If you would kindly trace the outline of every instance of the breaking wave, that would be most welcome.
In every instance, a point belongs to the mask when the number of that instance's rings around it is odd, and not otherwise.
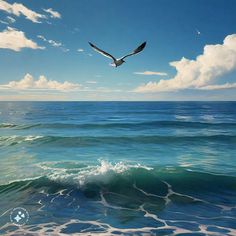
[[[138,164],[119,162],[113,164],[102,159],[98,165],[87,165],[77,162],[43,162],[38,165],[45,173],[40,177],[16,181],[0,186],[0,195],[3,203],[10,195],[12,199],[11,203],[14,208],[14,192],[18,193],[17,197],[22,196],[26,205],[21,204],[31,211],[31,224],[14,230],[12,235],[33,234],[46,235],[52,233],[59,235],[73,234],[79,232],[83,235],[94,235],[98,234],[107,235],[123,234],[128,235],[144,235],[149,234],[177,235],[181,233],[190,233],[216,235],[234,235],[236,231],[234,227],[234,218],[230,218],[235,209],[234,198],[236,190],[236,177],[224,176],[196,172],[178,167],[150,167]],[[11,228],[10,224],[5,224],[0,229],[11,235]],[[129,223],[135,217],[137,224],[127,227],[125,222]],[[7,217],[8,209],[3,208],[2,217]],[[224,193],[224,198],[217,197],[219,192]],[[47,221],[42,220],[43,214],[47,214]],[[223,219],[227,219],[227,226]],[[60,210],[63,209],[63,218]],[[225,216],[220,216],[223,211]],[[138,219],[143,220],[140,224]],[[201,207],[201,211],[196,210]],[[69,219],[65,218],[69,214]]]

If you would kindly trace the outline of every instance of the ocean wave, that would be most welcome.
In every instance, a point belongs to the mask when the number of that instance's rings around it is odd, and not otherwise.
[[[89,183],[93,182],[108,183],[115,175],[124,173],[130,171],[134,169],[143,169],[148,171],[153,169],[149,167],[139,164],[128,164],[123,162],[119,162],[115,164],[102,160],[101,159],[99,165],[94,166],[90,166],[79,168],[71,168],[67,169],[65,168],[51,167],[44,164],[46,163],[39,164],[38,166],[45,170],[46,169],[50,171],[50,172],[47,176],[50,180],[57,181],[57,182],[74,184],[75,185],[81,187]]]
[[[0,128],[12,128],[18,126],[16,124],[8,123],[0,123]]]
[[[43,137],[45,136],[38,136],[40,135],[35,136],[31,135],[23,136],[12,135],[14,136],[0,136],[0,146],[11,146],[23,143],[24,142],[30,142],[35,141],[41,139],[45,138]]]
[[[192,116],[176,115],[175,114],[175,118],[178,120],[192,121],[190,120],[192,120]]]
[[[0,185],[0,189],[15,185],[19,187],[27,182],[31,182],[31,187],[34,186],[40,188],[43,186],[53,188],[53,183],[61,188],[72,188],[82,189],[90,187],[92,188],[96,185],[101,188],[108,187],[114,188],[118,191],[123,191],[129,188],[142,188],[144,192],[147,192],[151,194],[160,194],[168,189],[168,184],[176,189],[180,189],[184,192],[196,192],[197,195],[200,192],[212,191],[221,189],[222,191],[225,189],[236,191],[236,177],[234,176],[220,175],[212,173],[194,170],[194,169],[189,170],[188,168],[169,166],[148,166],[137,163],[120,162],[112,163],[105,160],[100,160],[97,165],[86,164],[78,162],[65,162],[61,161],[55,162],[42,162],[34,166],[40,168],[44,171],[44,175],[15,180],[4,184]],[[182,183],[186,183],[183,186]]]
[[[220,128],[224,127],[229,128],[236,128],[236,122],[224,122],[216,121],[212,122],[214,119],[211,118],[211,116],[204,116],[204,121],[191,121],[186,118],[181,118],[183,117],[176,116],[176,120],[165,120],[155,121],[133,122],[115,122],[93,123],[84,123],[80,124],[68,123],[46,123],[24,124],[18,124],[4,123],[0,124],[0,128],[11,128],[19,130],[36,129],[104,129],[123,128],[139,130],[143,129],[164,128]]]
[[[204,115],[200,117],[201,119],[209,121],[212,121],[216,118],[212,115]]]
[[[0,184],[0,189],[10,186],[14,186],[19,187],[29,182],[36,186],[40,183],[46,186],[51,185],[53,181],[54,183],[63,185],[67,185],[71,187],[82,188],[87,185],[91,183],[97,183],[102,184],[108,183],[116,176],[122,176],[123,174],[127,174],[133,171],[138,169],[143,170],[148,172],[154,169],[152,168],[138,163],[134,164],[124,162],[112,163],[105,160],[98,160],[99,164],[95,165],[88,165],[78,162],[68,162],[58,161],[50,162],[42,162],[34,165],[37,169],[42,169],[42,175],[38,176],[29,177],[25,177],[21,179],[17,179],[4,183]]]
[[[111,163],[101,159],[98,165],[92,165],[76,162],[43,162],[39,165],[46,173],[42,177],[15,181],[6,185],[0,185],[0,192],[1,200],[6,202],[11,196],[11,201],[15,197],[18,204],[20,199],[26,203],[22,205],[31,211],[31,225],[24,226],[25,232],[14,230],[12,235],[21,235],[26,232],[32,235],[39,231],[43,235],[53,232],[57,235],[69,233],[81,233],[81,235],[93,235],[97,234],[112,235],[120,234],[131,235],[139,235],[160,234],[167,230],[164,235],[177,235],[181,233],[199,233],[203,232],[215,235],[213,229],[208,227],[214,225],[219,230],[223,229],[234,234],[234,215],[235,209],[236,177],[228,176],[220,176],[203,172],[189,171],[184,168],[169,166],[147,166],[139,164],[121,162]],[[134,223],[134,227],[124,224],[127,219]],[[3,208],[2,215],[8,217],[8,209]],[[11,231],[6,223],[0,230]],[[63,219],[70,222],[63,225]],[[43,224],[43,222],[52,222],[52,218],[54,223]],[[55,232],[56,226],[60,227]],[[223,233],[218,235],[227,235]]]
[[[198,142],[205,141],[220,141],[226,143],[235,143],[236,139],[236,135],[219,134],[215,135],[191,135],[177,135],[173,136],[159,135],[149,135],[127,136],[71,136],[45,136],[35,135],[19,136],[15,135],[11,136],[0,136],[0,146],[11,146],[19,144],[25,143],[33,145],[44,145],[66,147],[83,147],[87,146],[110,145],[114,145],[118,143],[121,145],[140,144],[152,144],[175,143],[184,143],[196,141]]]

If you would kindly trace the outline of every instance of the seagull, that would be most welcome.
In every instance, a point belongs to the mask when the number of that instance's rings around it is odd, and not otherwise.
[[[146,46],[146,42],[144,42],[134,50],[130,53],[120,58],[116,59],[115,57],[108,53],[100,49],[90,42],[89,41],[90,46],[96,51],[104,56],[112,59],[113,61],[113,63],[109,64],[116,67],[121,65],[125,62],[124,60],[125,58],[136,54],[141,52],[145,47]]]

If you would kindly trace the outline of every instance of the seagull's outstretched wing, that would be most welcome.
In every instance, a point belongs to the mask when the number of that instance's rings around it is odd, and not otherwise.
[[[121,59],[123,59],[129,56],[135,55],[136,54],[140,52],[145,48],[146,44],[146,42],[143,43],[131,53],[122,57]]]
[[[112,55],[100,49],[93,44],[89,42],[90,46],[96,51],[106,57],[111,58],[114,62],[116,60]]]

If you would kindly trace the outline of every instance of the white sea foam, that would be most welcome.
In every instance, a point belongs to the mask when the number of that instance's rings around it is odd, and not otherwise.
[[[36,136],[28,135],[30,136],[26,136],[24,140],[25,141],[32,141],[43,138],[45,136]]]
[[[24,177],[12,180],[2,183],[0,181],[0,185],[3,186],[8,185],[14,183],[20,182],[24,182],[36,180],[44,176],[40,175],[37,175],[39,176],[28,177]]]
[[[170,235],[189,234],[200,234],[216,236],[225,236],[226,234],[218,232],[209,231],[209,227],[215,227],[222,230],[226,230],[228,236],[235,236],[236,230],[232,228],[225,227],[213,225],[205,225],[203,224],[199,225],[198,230],[194,231],[180,227],[175,226],[167,224],[167,221],[159,218],[159,217],[153,214],[148,213],[144,208],[139,209],[145,213],[144,217],[152,218],[158,222],[163,223],[163,226],[152,227],[128,228],[121,228],[115,227],[109,224],[94,220],[86,220],[72,219],[65,223],[59,225],[54,222],[48,223],[42,223],[37,225],[37,230],[35,230],[35,225],[27,225],[23,227],[25,228],[20,227],[15,230],[11,232],[6,233],[7,236],[20,235],[26,234],[42,236],[49,235],[48,232],[50,232],[50,235],[66,236],[67,234],[61,232],[72,225],[91,225],[95,228],[101,230],[91,232],[87,229],[76,233],[72,233],[69,235],[81,235],[85,236],[98,235],[109,236],[113,235],[117,235],[117,232],[122,235],[153,235],[152,230],[156,231],[159,230],[165,232],[162,230],[172,230],[173,234]],[[1,227],[0,228],[2,230],[9,229],[11,223],[8,223]],[[184,222],[176,220],[175,222]],[[197,224],[196,222],[193,223]]]
[[[191,116],[177,115],[175,115],[175,118],[179,120],[190,121],[191,120]]]
[[[210,115],[204,115],[200,117],[204,120],[211,121],[215,119],[214,116]]]
[[[11,136],[1,136],[0,138],[0,142],[3,144],[8,145],[15,144],[19,144],[23,142],[29,142],[44,138],[44,136],[40,136],[36,135],[38,136],[31,135],[23,136],[13,135]]]
[[[75,168],[71,169],[55,167],[49,165],[49,167],[45,162],[38,165],[41,168],[49,172],[47,173],[48,178],[54,181],[58,181],[63,183],[67,183],[76,185],[79,187],[81,187],[90,182],[94,182],[95,181],[97,182],[108,183],[113,176],[117,174],[123,173],[133,168],[134,169],[140,168],[148,170],[151,170],[152,168],[138,164],[129,164],[122,162],[120,162],[113,164],[109,162],[104,160],[100,160],[99,165],[89,166],[81,168]]]

